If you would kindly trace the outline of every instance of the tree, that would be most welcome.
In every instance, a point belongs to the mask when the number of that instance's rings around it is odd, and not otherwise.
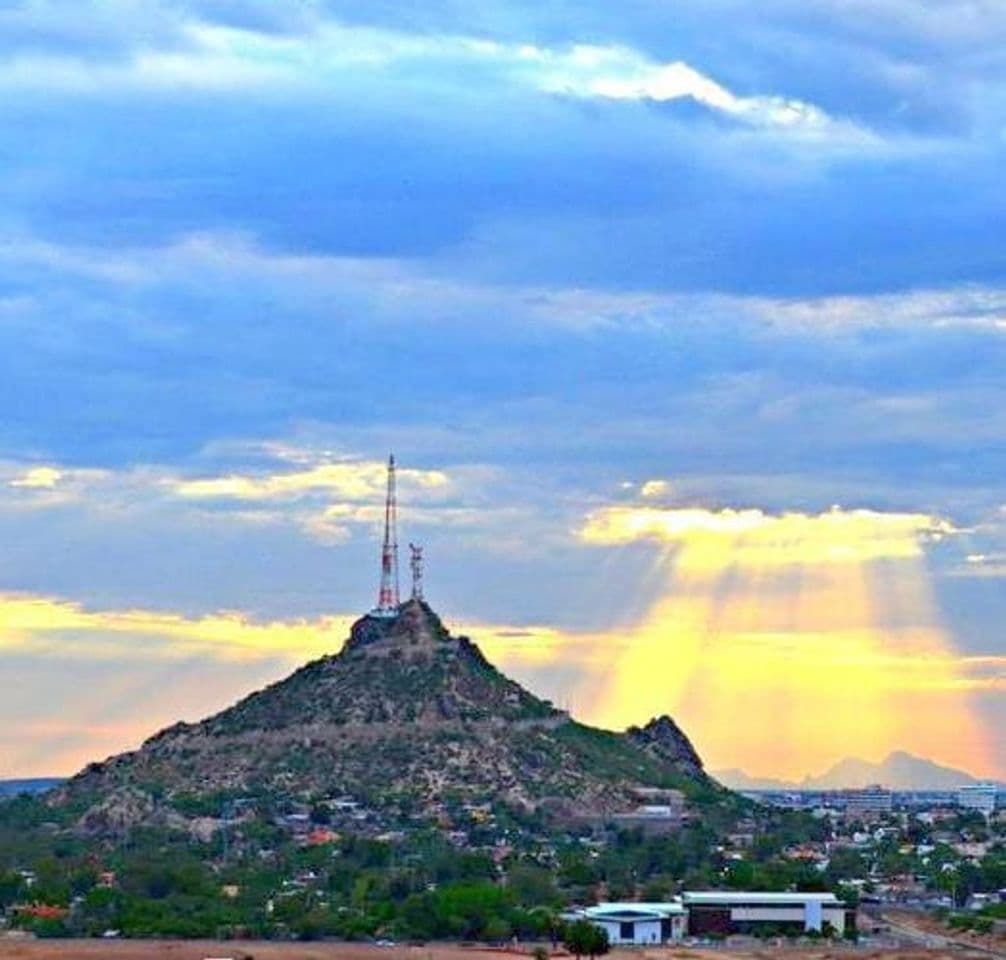
[[[517,903],[530,907],[551,904],[556,901],[556,891],[552,873],[544,868],[530,864],[516,864],[507,872],[507,889],[510,890]]]
[[[607,953],[610,947],[607,931],[586,920],[580,919],[567,926],[563,942],[566,949],[578,958],[584,955],[593,958]]]

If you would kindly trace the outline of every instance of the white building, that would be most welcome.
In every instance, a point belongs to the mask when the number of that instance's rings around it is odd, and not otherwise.
[[[893,808],[893,794],[891,790],[879,785],[874,785],[863,788],[843,791],[840,796],[847,814],[854,815],[876,813],[890,813]]]
[[[612,945],[645,945],[679,941],[685,936],[686,922],[686,912],[681,902],[676,900],[665,902],[610,902],[574,911],[563,916],[566,920],[586,919],[605,930]]]
[[[684,892],[682,902],[688,914],[688,933],[693,936],[726,935],[737,933],[752,933],[760,928],[771,927],[800,933],[823,932],[826,923],[839,936],[845,931],[847,906],[832,893],[715,891],[711,892]]]
[[[992,782],[961,786],[957,792],[957,802],[960,807],[979,811],[987,816],[992,814],[996,809],[998,794],[998,786]]]
[[[844,933],[850,909],[832,893],[715,891],[711,892],[686,892],[678,899],[665,902],[610,902],[571,911],[562,916],[566,921],[585,919],[606,930],[611,945],[647,945],[681,941],[686,935],[699,937],[754,933],[761,929],[772,928],[780,932],[799,934],[825,931],[826,925],[837,935]]]

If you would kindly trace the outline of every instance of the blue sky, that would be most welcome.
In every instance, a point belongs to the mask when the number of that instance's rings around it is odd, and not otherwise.
[[[23,694],[0,707],[0,721],[19,735],[0,741],[0,773],[67,772],[92,756],[133,745],[163,722],[201,715],[340,641],[344,620],[372,603],[381,460],[394,448],[404,466],[402,522],[428,545],[430,597],[447,618],[481,637],[521,679],[597,722],[630,723],[631,670],[616,710],[599,685],[630,656],[611,637],[661,637],[650,661],[685,679],[637,708],[674,711],[716,764],[788,773],[826,762],[793,740],[789,765],[758,742],[731,744],[692,701],[706,664],[737,653],[740,641],[836,649],[871,634],[863,670],[887,670],[893,690],[913,660],[937,658],[944,679],[927,678],[928,709],[968,717],[975,744],[961,750],[891,721],[846,746],[867,757],[900,745],[1006,777],[1002,740],[1006,597],[1006,310],[1005,195],[1006,15],[997,2],[865,0],[576,3],[108,2],[0,3],[0,493],[1,668]],[[743,630],[691,610],[708,644],[685,657],[680,607],[653,619],[688,588],[720,608],[762,610]],[[856,558],[855,583],[871,587],[857,623],[835,624],[833,593],[814,593],[842,556]],[[801,656],[779,653],[794,689],[804,682]],[[224,611],[246,643],[205,625]],[[770,606],[807,610],[780,629]],[[693,559],[716,539],[717,569]],[[311,635],[299,649],[291,624]]]

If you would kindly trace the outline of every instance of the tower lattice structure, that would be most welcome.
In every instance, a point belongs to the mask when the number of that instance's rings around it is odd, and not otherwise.
[[[400,603],[398,560],[396,468],[393,453],[389,458],[387,472],[387,491],[385,509],[384,535],[381,560],[381,577],[377,606],[372,613],[378,616],[397,616]]]
[[[410,567],[412,575],[412,599],[422,601],[424,598],[423,577],[424,559],[422,546],[410,543]]]

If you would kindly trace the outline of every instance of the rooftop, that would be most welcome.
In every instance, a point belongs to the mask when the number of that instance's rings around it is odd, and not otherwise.
[[[585,916],[592,919],[608,918],[613,919],[620,918],[631,919],[659,919],[675,915],[681,915],[685,913],[685,909],[679,900],[662,902],[607,902],[588,907],[582,911]]]
[[[803,903],[818,902],[831,905],[840,903],[834,893],[808,892],[765,892],[731,891],[686,892],[681,895],[685,905],[748,903],[775,904],[799,902]]]

